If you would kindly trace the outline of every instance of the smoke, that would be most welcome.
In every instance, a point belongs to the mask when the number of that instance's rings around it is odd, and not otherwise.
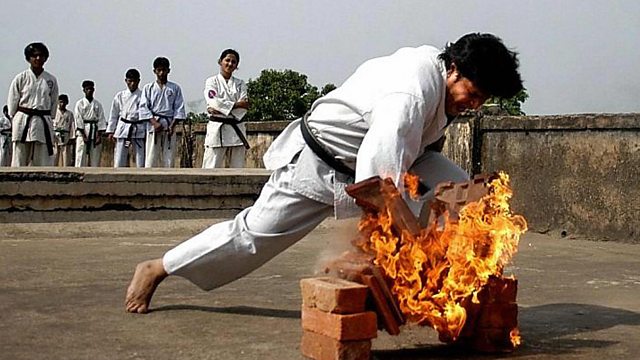
[[[358,226],[359,218],[353,218],[342,220],[327,220],[324,224],[327,228],[328,235],[326,236],[327,242],[325,246],[319,253],[318,258],[313,270],[315,275],[325,275],[328,265],[346,252],[354,251],[358,250],[352,245],[352,241],[359,236]]]

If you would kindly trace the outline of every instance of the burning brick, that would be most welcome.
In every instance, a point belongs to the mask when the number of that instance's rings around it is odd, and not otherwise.
[[[324,312],[317,309],[304,307],[302,310],[302,325],[303,329],[324,335],[339,340],[362,340],[371,339],[377,337],[377,320],[375,312],[365,312],[354,314],[336,314]]]
[[[303,307],[316,308],[325,312],[343,314],[350,314],[364,312],[367,295],[367,287],[363,285],[349,281],[331,277],[324,277],[320,278],[303,279],[300,283],[302,292]]]

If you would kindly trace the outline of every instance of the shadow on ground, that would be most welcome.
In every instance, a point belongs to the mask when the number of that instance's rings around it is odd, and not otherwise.
[[[581,349],[594,349],[608,347],[618,343],[614,341],[575,338],[581,334],[589,333],[611,328],[619,325],[640,326],[640,313],[602,306],[584,304],[564,303],[558,303],[519,309],[519,320],[520,328],[524,344],[513,353],[500,355],[505,358],[517,358],[522,356],[551,354],[556,355],[574,353]],[[389,350],[374,351],[374,359],[383,360],[446,359],[468,358],[479,359],[488,358],[489,356],[472,353],[450,345],[436,345],[430,344],[411,349]],[[490,358],[496,358],[494,353]]]
[[[265,308],[246,306],[220,307],[216,307],[198,306],[177,304],[179,305],[168,305],[150,309],[149,312],[176,311],[195,311],[215,313],[234,314],[241,315],[266,317],[285,318],[301,318],[301,311],[295,310],[289,310]]]

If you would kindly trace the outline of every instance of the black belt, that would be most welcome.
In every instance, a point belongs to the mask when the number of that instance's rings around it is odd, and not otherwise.
[[[170,125],[172,117],[171,119],[169,116],[165,116],[157,114],[152,112],[153,117],[155,117],[158,119],[166,119],[168,123],[168,125]],[[171,145],[171,141],[170,137],[166,140],[168,141],[167,150],[170,150]],[[154,136],[154,143],[157,144],[158,138]],[[154,134],[156,132],[155,128],[154,130]],[[170,131],[167,132],[170,133]]]
[[[95,143],[97,136],[98,129],[97,128],[98,120],[84,120],[84,124],[89,124],[90,128],[88,138],[88,143],[87,148],[91,148],[92,144],[95,145]]]
[[[234,118],[229,118],[210,116],[208,121],[216,122],[231,126],[243,144],[243,145],[247,150],[250,149],[250,145],[248,141],[238,126],[238,124],[241,122]],[[221,142],[222,145],[222,139]]]
[[[307,119],[309,112],[302,119],[300,127],[304,140],[311,150],[322,160],[333,169],[337,171],[355,178],[355,171],[342,162],[341,160],[336,158],[330,151],[323,146],[311,132],[308,126]]]
[[[27,115],[26,121],[20,141],[20,142],[25,144],[32,117],[37,117],[42,119],[43,126],[45,135],[45,139],[49,156],[53,156],[53,145],[51,137],[51,133],[47,122],[46,121],[45,116],[51,116],[51,110],[44,110],[32,109],[18,106],[17,110]]]
[[[137,132],[138,127],[138,123],[139,124],[150,121],[148,119],[142,120],[130,120],[121,117],[120,119],[123,123],[130,124],[129,130],[125,142],[125,147],[129,147],[132,141],[135,141],[137,147],[142,147],[141,143],[137,141],[138,140],[133,138],[133,134]]]

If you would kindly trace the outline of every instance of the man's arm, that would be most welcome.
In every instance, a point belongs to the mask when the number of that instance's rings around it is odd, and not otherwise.
[[[119,97],[119,93],[115,95],[111,106],[109,119],[106,132],[108,136],[109,140],[113,140],[113,135],[116,129],[120,116],[120,107],[118,99]]]
[[[53,118],[56,116],[57,108],[56,104],[57,105],[59,93],[59,89],[58,87],[57,80],[54,76],[53,79],[53,85],[50,94],[51,109],[50,110],[51,114],[51,118]]]
[[[171,134],[174,130],[175,126],[179,121],[184,121],[186,118],[185,107],[183,95],[180,86],[176,86],[176,96],[174,100],[174,116],[169,126],[169,130]]]
[[[85,142],[86,140],[87,142],[87,136],[85,130],[84,122],[84,118],[82,113],[81,102],[83,100],[78,100],[75,105],[74,109],[74,113],[76,132],[76,136],[82,136]]]

